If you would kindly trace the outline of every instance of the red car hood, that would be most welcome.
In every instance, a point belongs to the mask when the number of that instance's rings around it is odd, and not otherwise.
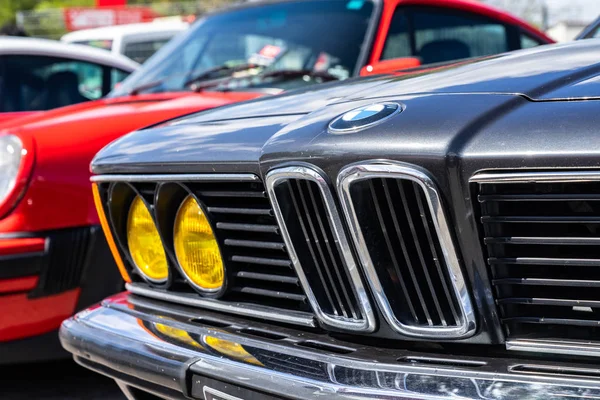
[[[4,122],[0,126],[0,134],[11,133],[20,137],[34,160],[26,191],[14,210],[0,221],[0,232],[23,231],[42,231],[77,226],[83,226],[97,223],[97,217],[91,196],[89,164],[96,153],[110,142],[134,130],[184,115],[224,105],[258,97],[258,93],[208,93],[176,93],[136,96],[100,100],[52,110]]]
[[[129,96],[103,99],[55,109],[12,119],[0,123],[0,133],[6,132],[33,135],[36,139],[41,136],[52,136],[53,143],[58,143],[64,140],[66,145],[71,144],[75,134],[69,127],[76,127],[79,133],[87,138],[107,135],[109,130],[117,130],[123,134],[167,119],[232,103],[260,97],[259,93],[228,93],[210,92],[198,94],[186,92]],[[85,134],[80,130],[84,128]],[[55,126],[58,130],[54,131]]]

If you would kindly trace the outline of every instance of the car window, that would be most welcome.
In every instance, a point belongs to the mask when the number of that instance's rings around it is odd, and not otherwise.
[[[144,41],[129,42],[124,45],[123,53],[124,55],[141,64],[143,63],[158,50],[171,39],[169,38],[163,38],[159,39]]]
[[[103,94],[103,66],[86,62],[60,58],[37,56],[10,55],[3,57],[3,76],[0,97],[0,111],[18,111],[45,110],[100,98]]]
[[[508,36],[506,26],[499,22],[471,13],[439,8],[398,7],[392,19],[387,39],[384,48],[382,59],[389,59],[410,56],[416,56],[421,58],[423,64],[427,64],[501,53],[509,50]]]
[[[75,41],[72,43],[77,44],[86,45],[97,48],[103,49],[108,51],[112,50],[113,42],[112,40],[108,40],[98,39],[96,40],[89,40]]]
[[[543,43],[539,41],[524,33],[520,33],[520,48],[523,49],[534,47],[538,46],[543,44]]]
[[[125,71],[114,68],[112,68],[111,71],[111,85],[110,89],[114,88],[127,77],[128,77],[130,73]]]

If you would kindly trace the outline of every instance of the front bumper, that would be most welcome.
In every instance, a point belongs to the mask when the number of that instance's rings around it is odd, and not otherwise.
[[[0,364],[54,358],[59,354],[56,350],[61,349],[58,342],[57,331],[62,321],[77,311],[96,303],[106,296],[122,290],[123,284],[117,270],[112,265],[112,257],[100,228],[96,226],[81,227],[34,233],[0,234],[0,328]],[[33,349],[29,353],[22,349]]]
[[[202,398],[205,391],[216,390],[237,399],[263,398],[274,399],[435,399],[446,398],[477,399],[511,399],[600,398],[600,373],[591,365],[558,365],[550,361],[527,362],[519,359],[453,356],[446,354],[419,353],[406,350],[359,345],[331,338],[325,334],[280,327],[186,307],[167,304],[124,293],[104,301],[101,306],[87,310],[64,322],[60,331],[61,343],[80,364],[116,379],[120,386],[134,399],[136,389],[164,398]],[[218,350],[210,344],[215,338],[230,345]],[[231,348],[243,349],[232,354]]]

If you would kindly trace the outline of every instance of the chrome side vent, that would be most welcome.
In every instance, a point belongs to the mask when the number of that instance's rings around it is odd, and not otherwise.
[[[424,173],[414,168],[396,164],[373,163],[348,167],[339,173],[338,190],[356,244],[360,259],[379,305],[387,321],[396,331],[409,336],[436,338],[456,338],[471,335],[475,328],[474,313],[443,212],[439,195],[431,179]]]
[[[298,276],[318,319],[326,326],[351,331],[372,332],[375,328],[375,321],[372,309],[337,212],[334,199],[326,182],[320,174],[308,167],[288,167],[274,170],[267,174],[266,183],[276,217],[281,228],[283,238]]]

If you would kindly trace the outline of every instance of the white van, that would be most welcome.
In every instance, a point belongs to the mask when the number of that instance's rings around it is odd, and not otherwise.
[[[168,22],[155,22],[131,24],[111,26],[77,31],[66,34],[61,37],[61,41],[71,43],[88,45],[105,49],[118,54],[122,54],[139,63],[143,63],[145,61],[174,36],[181,31],[186,29],[190,24],[179,21],[170,21]]]

